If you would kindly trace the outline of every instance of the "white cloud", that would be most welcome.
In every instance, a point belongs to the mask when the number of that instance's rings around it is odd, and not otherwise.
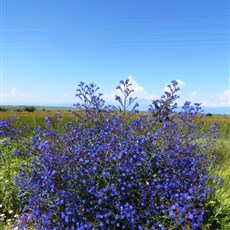
[[[3,99],[3,103],[5,104],[20,103],[25,102],[31,99],[31,94],[27,93],[26,93],[15,87],[12,88],[7,91],[9,92],[4,92],[2,95]]]
[[[132,76],[129,76],[128,78],[130,82],[132,85],[132,89],[134,90],[133,97],[137,97],[137,98],[141,99],[150,100],[148,101],[156,99],[156,95],[152,94],[149,94],[149,93],[145,91],[145,89],[134,80]]]
[[[103,99],[107,102],[114,102],[116,93],[113,89],[113,91],[109,93],[103,93]]]
[[[218,98],[220,104],[218,105],[223,106],[230,106],[230,89],[225,90],[223,93],[220,94],[217,94],[217,98]]]
[[[25,95],[25,94],[16,88],[12,88],[10,92],[10,96],[13,97],[24,97]]]
[[[199,94],[195,91],[193,91],[190,96],[190,100],[191,102],[195,102],[195,100],[198,95]]]
[[[4,104],[71,104],[75,103],[76,99],[74,96],[74,94],[70,96],[69,95],[69,94],[64,92],[60,94],[59,93],[53,94],[49,94],[45,93],[41,94],[39,92],[35,92],[31,93],[27,91],[23,91],[17,87],[13,87],[7,91],[2,94]]]
[[[211,107],[230,107],[230,89],[227,89],[223,91],[223,92],[210,97],[210,100],[207,101],[203,103],[203,105]]]
[[[179,82],[178,83],[178,86],[181,88],[185,86],[186,84],[186,83],[179,79],[175,81]]]
[[[147,101],[148,103],[152,100],[156,99],[157,97],[156,95],[152,94],[150,94],[131,76],[128,77],[129,81],[132,85],[130,88],[134,90],[134,91],[130,96],[134,98],[134,97],[138,97],[136,98]],[[115,98],[115,94],[116,95],[122,96],[120,91],[121,90],[117,89],[109,93],[105,93],[103,94],[103,98],[107,101],[114,102]]]
[[[178,84],[178,86],[180,89],[186,85],[186,83],[179,79],[176,80]],[[168,86],[170,84],[166,84],[168,85],[165,85],[164,90],[164,92],[169,92],[170,90]],[[180,92],[179,90],[178,95]]]

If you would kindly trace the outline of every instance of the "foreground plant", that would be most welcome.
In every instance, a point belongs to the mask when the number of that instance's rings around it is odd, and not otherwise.
[[[214,190],[206,186],[209,179],[208,170],[210,161],[205,152],[210,146],[206,143],[213,143],[213,135],[201,132],[197,119],[201,119],[201,108],[199,104],[192,105],[186,101],[181,111],[177,112],[176,95],[179,89],[175,80],[169,86],[169,90],[159,100],[155,100],[150,106],[148,115],[136,115],[137,104],[130,107],[136,101],[131,96],[133,92],[130,81],[121,81],[117,89],[121,90],[121,96],[116,96],[116,100],[120,103],[120,107],[106,106],[98,89],[94,84],[87,85],[81,81],[76,96],[83,101],[77,104],[77,109],[75,113],[77,120],[76,125],[70,122],[65,125],[64,132],[60,132],[52,126],[50,118],[46,117],[47,127],[39,127],[33,137],[25,155],[31,156],[31,162],[22,166],[20,173],[16,178],[16,183],[20,186],[19,193],[23,200],[24,207],[18,226],[23,229],[34,226],[38,229],[193,229],[199,229],[208,210],[205,209],[204,202]],[[215,125],[211,131],[215,133]],[[60,120],[59,113],[56,120]]]
[[[20,147],[20,149],[23,149],[23,144],[19,141],[24,137],[25,126],[20,122],[18,118],[12,117],[8,120],[0,120],[0,229],[5,229],[4,226],[12,226],[12,224],[17,217],[21,207],[20,203],[20,199],[17,195],[17,188],[14,182],[14,178],[19,172],[20,164],[24,159],[16,154],[17,153],[16,148]]]

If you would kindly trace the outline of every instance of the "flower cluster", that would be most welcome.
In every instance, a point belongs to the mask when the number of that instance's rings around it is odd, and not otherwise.
[[[24,205],[23,214],[19,222],[22,229],[32,224],[38,229],[163,229],[198,229],[201,225],[206,211],[203,204],[210,190],[205,186],[209,176],[207,170],[210,163],[205,153],[210,136],[200,132],[197,120],[201,113],[201,109],[199,104],[192,105],[186,101],[181,111],[177,111],[176,96],[178,89],[177,82],[173,81],[169,88],[171,92],[166,92],[159,100],[153,101],[148,114],[135,114],[137,103],[128,112],[127,108],[136,100],[130,96],[132,92],[130,81],[121,81],[117,89],[121,90],[124,97],[116,96],[116,100],[120,103],[120,107],[105,106],[101,94],[97,94],[98,88],[93,84],[87,85],[81,81],[76,95],[83,103],[78,103],[76,113],[77,123],[66,123],[61,133],[51,126],[49,117],[45,118],[47,126],[38,128],[31,141],[29,152],[32,157],[29,165],[24,165],[16,179],[16,183],[20,186],[19,193],[23,199]],[[59,114],[57,119],[61,119]]]
[[[21,139],[21,136],[23,136],[25,131],[28,127],[25,126],[24,123],[22,123],[18,117],[12,117],[8,120],[0,120],[0,137],[1,143],[3,143],[5,145],[11,141]]]

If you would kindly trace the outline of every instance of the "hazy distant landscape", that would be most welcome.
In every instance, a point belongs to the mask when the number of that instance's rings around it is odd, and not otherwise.
[[[55,105],[40,105],[42,106],[34,105],[4,105],[0,107],[0,112],[2,108],[2,110],[13,111],[22,111],[26,108],[24,107],[31,107],[29,106],[35,107],[35,111],[70,111],[74,109],[75,108],[73,105],[69,104],[57,104]],[[204,113],[209,113],[217,115],[230,115],[230,108],[228,107],[203,107]],[[142,106],[138,109],[141,111],[146,111],[149,109],[146,107]]]

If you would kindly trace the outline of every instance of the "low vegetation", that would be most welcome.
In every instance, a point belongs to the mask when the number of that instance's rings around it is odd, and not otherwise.
[[[138,105],[132,97],[132,91],[131,84],[127,81],[121,81],[117,88],[122,93],[115,98],[120,103],[118,107],[106,106],[97,87],[93,84],[87,85],[81,81],[76,96],[82,101],[76,105],[76,110],[71,115],[67,112],[56,113],[44,111],[36,112],[21,112],[17,114],[20,119],[14,116],[6,117],[0,121],[1,152],[0,157],[0,228],[5,229],[15,227],[22,229],[161,229],[230,229],[230,167],[228,162],[230,151],[229,139],[230,125],[229,117],[203,116],[200,105],[186,102],[179,113],[176,102],[178,89],[177,82],[173,81],[169,87],[171,91],[166,93],[158,100],[153,101],[147,114],[138,113],[137,109]],[[11,112],[3,112],[5,117]]]

